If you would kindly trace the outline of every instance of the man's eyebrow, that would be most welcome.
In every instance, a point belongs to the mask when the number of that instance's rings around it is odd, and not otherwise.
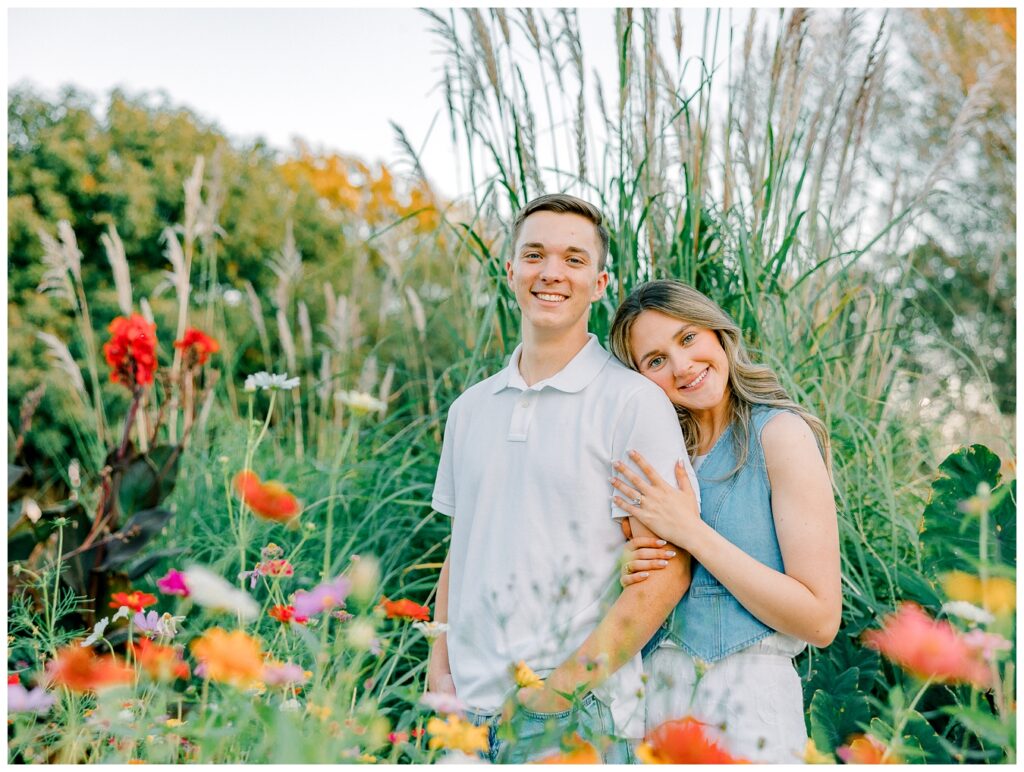
[[[540,242],[528,242],[521,245],[520,252],[525,249],[544,249],[544,244]],[[566,253],[577,253],[585,255],[589,257],[589,253],[585,248],[569,245],[565,250]]]

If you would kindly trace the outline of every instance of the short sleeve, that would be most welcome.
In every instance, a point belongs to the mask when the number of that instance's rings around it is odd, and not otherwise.
[[[687,452],[676,412],[665,394],[655,384],[650,384],[651,388],[640,389],[626,404],[616,425],[613,443],[614,458],[629,463],[628,451],[636,449],[651,464],[660,476],[670,484],[676,486],[675,468],[676,461],[682,458],[688,478],[700,504],[699,484]],[[611,510],[613,518],[620,519],[625,515],[613,505]]]
[[[451,407],[448,414],[432,498],[432,508],[438,512],[451,517],[455,515],[456,502],[454,468],[454,449],[456,432],[455,427],[457,421],[458,399]]]

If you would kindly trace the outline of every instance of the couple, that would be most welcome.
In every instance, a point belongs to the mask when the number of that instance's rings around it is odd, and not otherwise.
[[[516,216],[506,273],[522,314],[522,340],[505,369],[465,391],[449,409],[432,508],[453,518],[452,540],[438,582],[435,617],[450,627],[430,651],[428,689],[457,694],[474,723],[490,725],[490,760],[520,763],[558,750],[561,739],[575,732],[596,746],[607,763],[632,763],[637,740],[664,721],[694,715],[735,756],[767,762],[797,762],[806,740],[800,682],[791,660],[807,643],[826,647],[839,629],[841,606],[838,536],[824,424],[788,398],[771,369],[749,362],[737,325],[711,300],[678,281],[652,281],[636,289],[616,312],[610,335],[613,358],[587,330],[589,307],[606,291],[608,236],[600,210],[576,197],[554,193],[530,201]],[[544,679],[541,686],[516,687],[515,669],[522,662]]]

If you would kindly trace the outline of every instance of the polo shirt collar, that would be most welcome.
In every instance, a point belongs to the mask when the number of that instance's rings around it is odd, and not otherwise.
[[[579,392],[592,382],[612,356],[602,347],[593,333],[588,333],[588,341],[584,346],[562,370],[547,379],[535,383],[532,387],[527,385],[519,370],[519,364],[523,343],[518,344],[507,367],[498,373],[491,392],[497,393],[506,388],[513,388],[523,391],[528,389],[539,390],[548,386],[567,393]]]

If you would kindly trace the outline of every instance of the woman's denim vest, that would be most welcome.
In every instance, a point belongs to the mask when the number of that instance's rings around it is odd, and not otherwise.
[[[737,458],[733,435],[735,423],[729,425],[696,471],[700,487],[702,505],[701,517],[722,536],[762,563],[781,572],[784,567],[775,529],[770,500],[770,489],[760,437],[767,420],[784,410],[756,405],[752,407],[747,461],[734,475],[727,476],[735,466]],[[656,647],[666,635],[693,657],[712,662],[745,648],[776,631],[756,619],[713,575],[695,561],[693,577],[688,591],[644,649],[645,656]]]

